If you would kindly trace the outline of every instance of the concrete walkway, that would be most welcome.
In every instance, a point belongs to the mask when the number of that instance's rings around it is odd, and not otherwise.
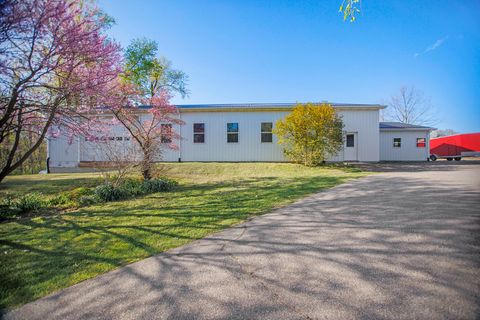
[[[84,282],[24,306],[6,315],[7,319],[267,319],[473,319],[480,316],[480,164],[467,165],[445,164],[443,169],[437,165],[418,170],[393,170],[354,181],[304,199],[294,204],[191,244],[139,262]]]

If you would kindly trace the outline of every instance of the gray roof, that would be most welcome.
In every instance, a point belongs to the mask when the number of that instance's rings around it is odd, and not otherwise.
[[[399,129],[422,130],[434,130],[435,128],[424,126],[409,124],[398,122],[381,122],[379,123],[380,129],[390,129],[394,130],[395,129]]]
[[[198,109],[202,111],[213,109],[217,110],[242,109],[248,110],[263,109],[292,109],[298,103],[237,103],[233,104],[179,104],[175,106],[180,110],[193,110]],[[344,103],[333,103],[325,101],[319,102],[312,102],[315,104],[329,104],[334,107],[345,108],[356,108],[363,109],[361,108],[378,109],[383,109],[387,106],[379,104],[366,104]],[[147,110],[152,107],[149,105],[140,105],[136,107],[141,110]],[[108,107],[97,107],[98,110],[108,110]]]
[[[297,103],[237,103],[233,104],[185,104],[176,106],[181,109],[210,108],[220,109],[237,108],[263,108],[294,107]],[[376,104],[363,104],[341,103],[332,103],[325,101],[320,102],[313,102],[317,104],[327,103],[335,107],[362,107],[366,108],[371,107],[384,108],[384,105]]]

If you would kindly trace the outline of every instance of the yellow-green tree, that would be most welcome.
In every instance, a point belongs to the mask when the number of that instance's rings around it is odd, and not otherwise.
[[[337,114],[332,106],[328,104],[319,104],[308,103],[304,104],[297,104],[291,113],[287,115],[284,119],[277,121],[273,132],[278,136],[278,142],[283,145],[285,156],[293,162],[302,163],[308,166],[313,166],[323,163],[330,156],[336,155],[341,149],[343,145],[343,122],[341,116]]]
[[[361,6],[361,0],[343,0],[339,10],[339,12],[343,13],[345,22],[349,18],[350,22],[354,22],[356,20],[356,16],[355,15],[360,12],[359,6]]]

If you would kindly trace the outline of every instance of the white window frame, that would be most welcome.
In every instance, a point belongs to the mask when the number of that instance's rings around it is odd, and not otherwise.
[[[401,148],[402,142],[402,138],[400,137],[394,137],[393,140],[393,148]],[[399,139],[398,146],[396,145],[396,141],[394,140]]]
[[[194,123],[193,123],[192,127],[193,133],[193,143],[198,144],[200,144],[205,143],[206,139],[206,124],[203,122],[204,123],[198,122]],[[203,132],[196,132],[195,130],[195,126],[196,124],[199,125],[203,125]],[[201,142],[196,142],[195,139],[195,135],[203,135],[203,141]]]
[[[261,122],[260,127],[260,137],[261,143],[273,143],[273,122]],[[271,126],[271,131],[263,131],[262,126],[264,124],[270,124]],[[271,141],[263,141],[263,134],[270,134],[271,138]]]
[[[417,148],[421,149],[425,149],[427,145],[427,139],[424,137],[417,137],[415,141],[416,147]],[[418,141],[419,139],[423,139],[424,141],[423,140],[424,146],[422,147],[423,146],[418,146]]]
[[[226,142],[229,143],[239,143],[240,139],[239,138],[239,122],[227,122],[226,127],[227,134],[226,137],[227,138]],[[237,131],[235,132],[229,132],[228,129],[228,125],[230,124],[236,124],[237,126]],[[237,141],[235,142],[228,141],[229,134],[230,135],[232,135],[235,134],[237,135]]]

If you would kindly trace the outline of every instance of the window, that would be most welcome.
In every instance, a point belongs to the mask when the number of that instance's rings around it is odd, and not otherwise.
[[[194,143],[204,143],[205,141],[205,124],[203,123],[194,123],[193,126],[193,130],[194,134],[193,135],[193,139]]]
[[[273,124],[270,122],[264,122],[262,123],[261,124],[261,142],[264,143],[271,143],[272,141],[272,132]]]
[[[347,134],[346,137],[346,147],[353,147],[355,146],[354,139],[354,134]]]
[[[416,144],[417,148],[425,148],[426,146],[426,139],[424,138],[417,138],[416,140]]]
[[[227,123],[227,142],[230,143],[238,143],[239,139],[238,137],[239,133],[239,127],[238,123]]]
[[[401,138],[393,138],[393,147],[396,148],[400,148],[401,146]]]
[[[161,124],[161,143],[171,143],[172,141],[172,124]]]

